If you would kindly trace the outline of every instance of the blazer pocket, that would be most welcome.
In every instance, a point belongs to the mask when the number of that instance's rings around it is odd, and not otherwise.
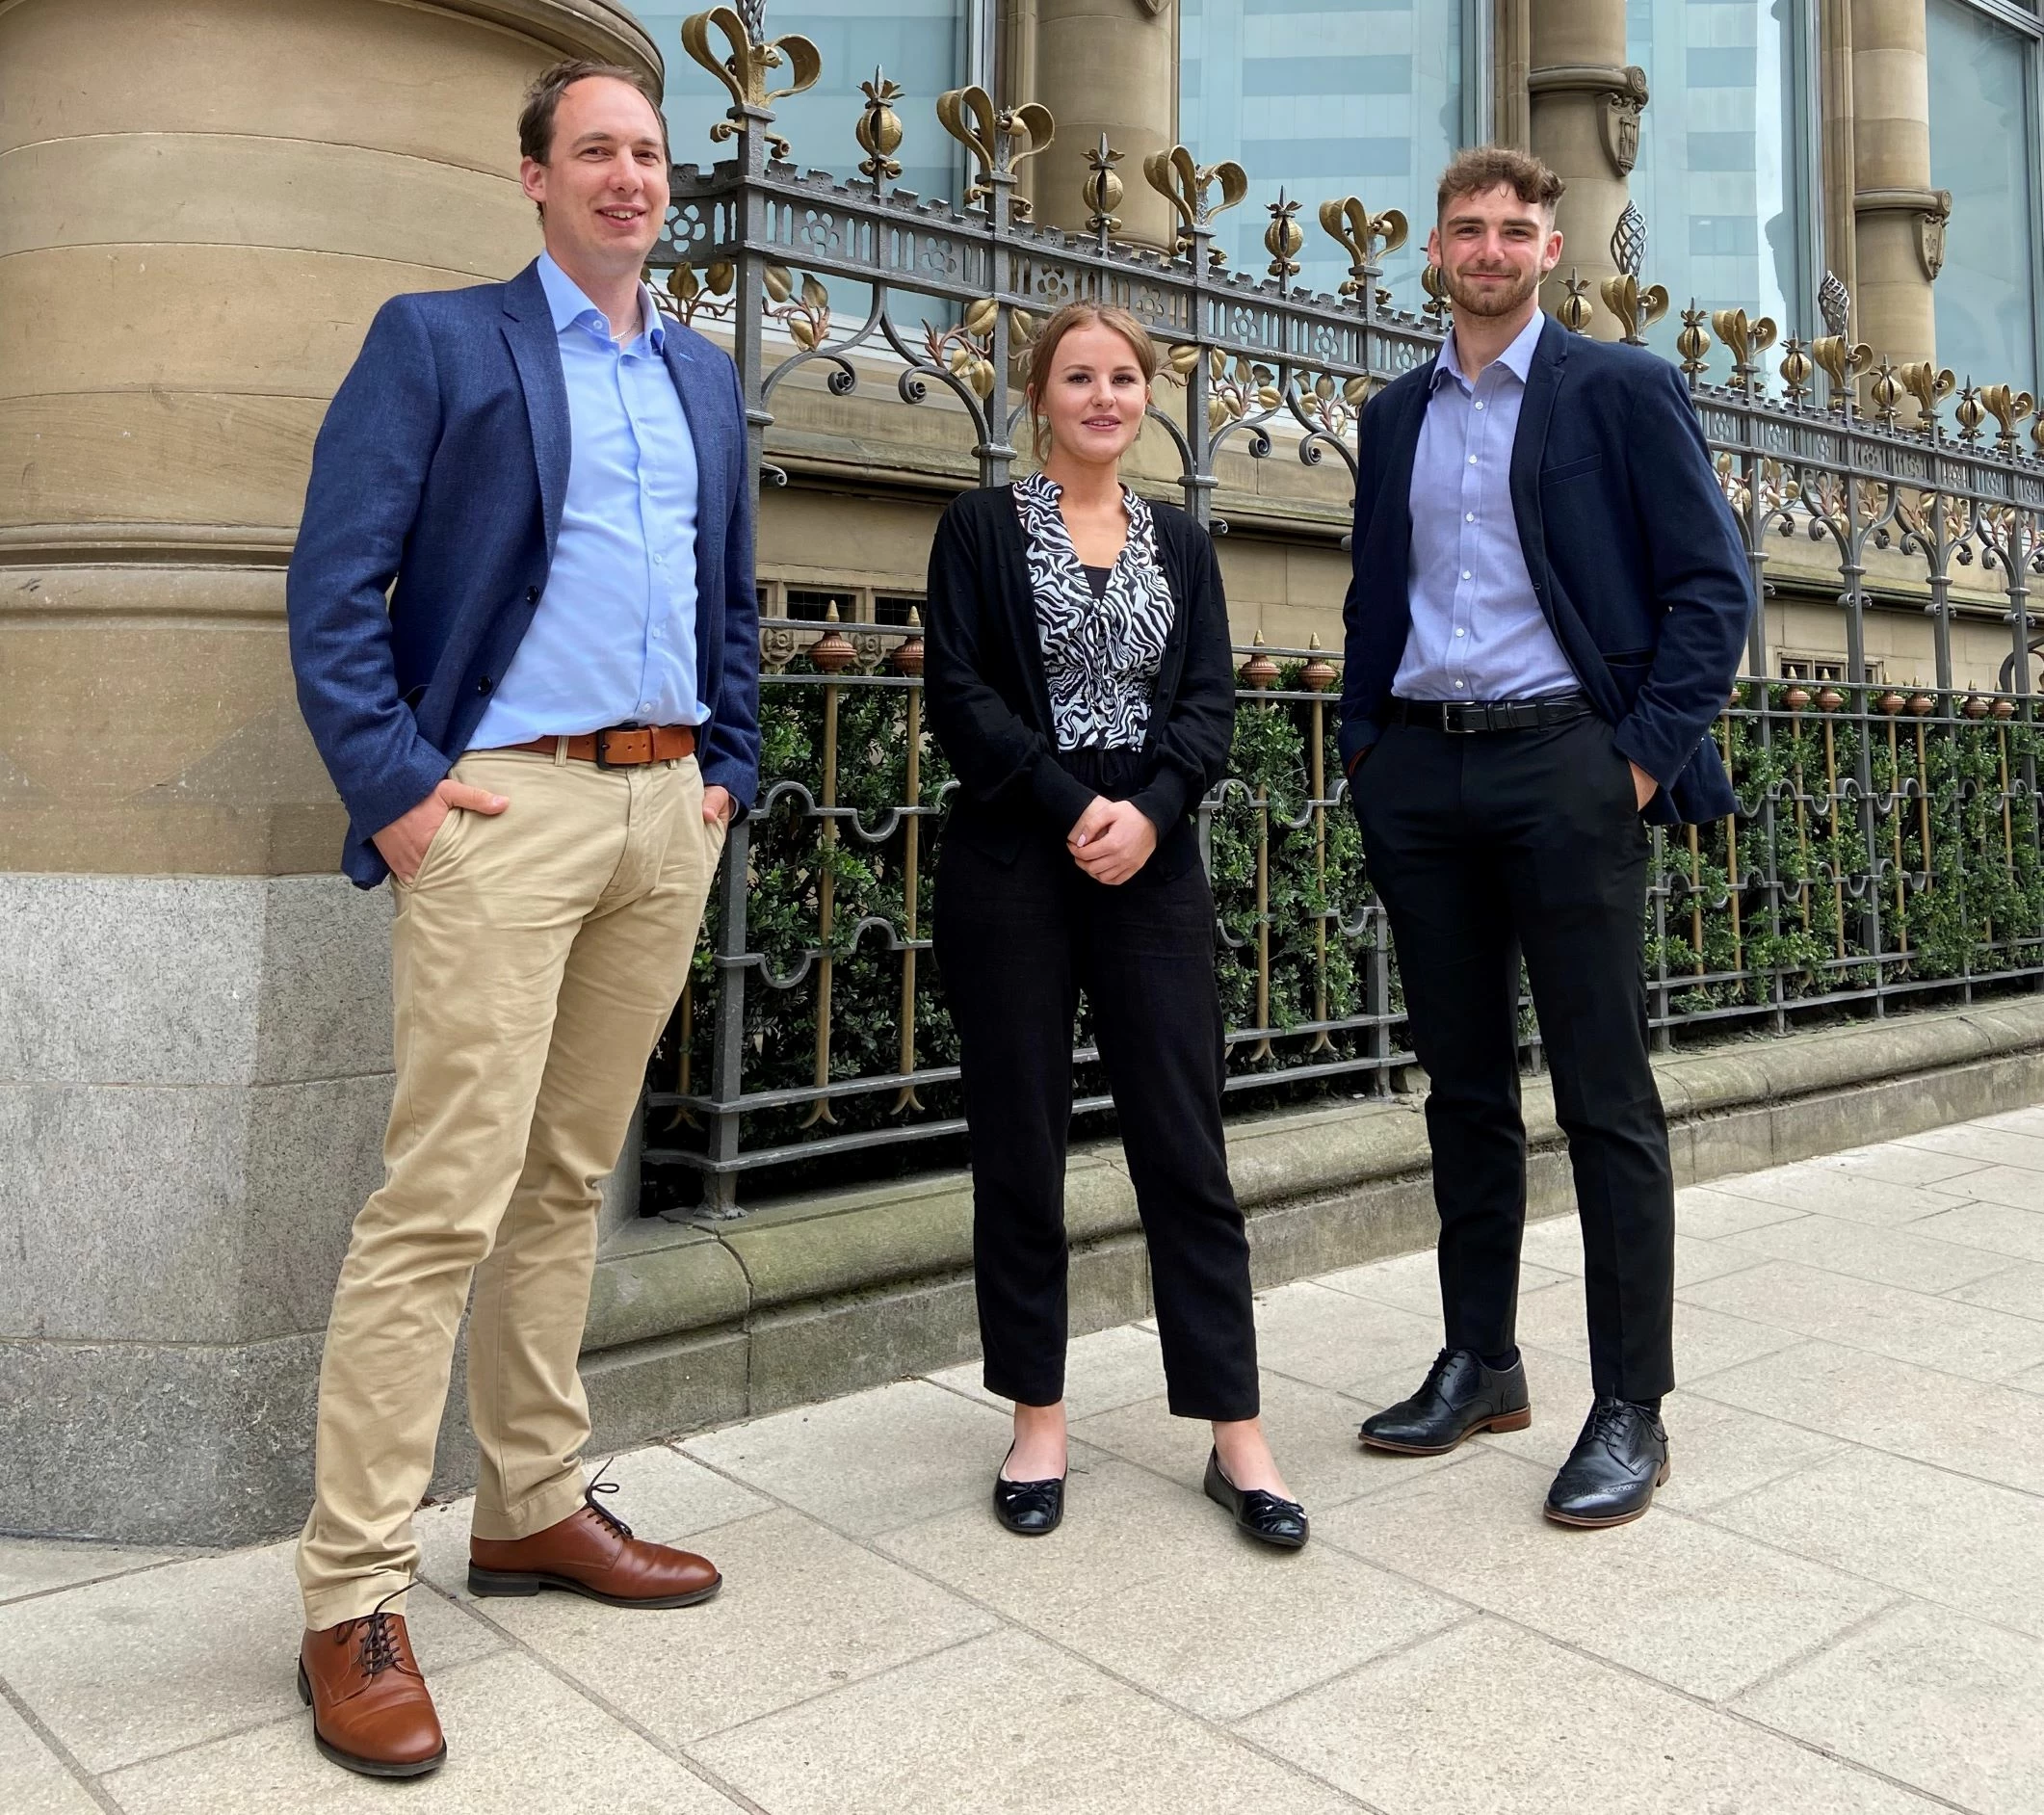
[[[1538,482],[1544,487],[1565,483],[1591,475],[1600,470],[1603,463],[1601,454],[1592,454],[1541,470]]]

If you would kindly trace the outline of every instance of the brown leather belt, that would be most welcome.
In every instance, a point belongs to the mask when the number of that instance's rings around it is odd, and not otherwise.
[[[504,748],[553,755],[564,741],[567,758],[594,763],[601,768],[620,768],[686,758],[695,753],[695,729],[687,725],[638,726],[626,725],[563,738],[544,737]]]

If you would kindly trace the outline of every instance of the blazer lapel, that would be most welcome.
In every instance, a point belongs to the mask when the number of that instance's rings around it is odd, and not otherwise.
[[[663,356],[683,409],[696,460],[699,498],[724,498],[730,471],[737,465],[730,443],[734,426],[742,435],[743,425],[728,425],[722,405],[726,388],[707,361],[686,346],[677,326],[669,321],[664,331]],[[698,536],[712,513],[698,510]]]
[[[557,334],[536,261],[506,285],[504,294],[505,334],[523,389],[542,506],[546,550],[551,562],[563,514],[571,446],[570,421]]]
[[[1509,487],[1521,547],[1530,574],[1537,580],[1547,566],[1539,494],[1539,473],[1550,425],[1568,353],[1569,333],[1549,316],[1537,342],[1529,372],[1510,460]],[[1536,595],[1542,610],[1559,638],[1551,587],[1541,586]]]

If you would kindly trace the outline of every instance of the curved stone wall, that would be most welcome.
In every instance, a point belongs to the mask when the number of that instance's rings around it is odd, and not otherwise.
[[[284,644],[281,588],[315,433],[378,305],[392,293],[504,277],[538,248],[533,213],[516,185],[515,111],[531,75],[561,54],[590,54],[660,72],[659,53],[627,11],[605,0],[17,0],[0,10],[0,870],[275,874],[332,868],[341,814],[296,714]]]

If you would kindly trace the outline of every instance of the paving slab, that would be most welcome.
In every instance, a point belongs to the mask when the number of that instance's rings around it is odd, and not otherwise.
[[[1061,1528],[1041,1541],[1014,1541],[978,1510],[954,1513],[887,1535],[886,1551],[1157,1697],[1219,1722],[1240,1717],[1462,1617],[1454,1604],[1318,1541],[1297,1552],[1281,1552],[1243,1536],[1220,1508],[1141,1469],[1111,1460],[1071,1484]]]
[[[2044,1498],[1878,1452],[1854,1447],[1709,1511],[1710,1521],[1830,1565],[1984,1619],[2000,1621],[2044,1637]]]
[[[1356,1432],[1363,1419],[1391,1401],[1387,1398],[1358,1398],[1268,1373],[1262,1379],[1262,1422],[1288,1486],[1309,1509],[1326,1509],[1387,1485],[1375,1454],[1361,1450]],[[1192,1492],[1200,1490],[1211,1444],[1210,1428],[1203,1423],[1172,1417],[1161,1397],[1083,1420],[1072,1427],[1074,1436],[1088,1445],[1135,1462]],[[1451,1459],[1409,1459],[1408,1467],[1440,1466]],[[1401,1379],[1401,1395],[1414,1383]]]
[[[724,1589],[709,1603],[668,1614],[615,1608],[564,1593],[488,1601],[488,1616],[522,1646],[660,1738],[683,1745],[988,1631],[997,1621],[972,1603],[790,1510],[781,1509],[699,1535],[696,1544],[724,1573]]]
[[[2044,1328],[2035,1321],[1897,1287],[1881,1285],[1793,1262],[1769,1262],[1681,1290],[1682,1302],[1787,1331],[1985,1381],[2001,1380],[2044,1362]]]
[[[1068,1419],[1075,1421],[1156,1395],[1164,1390],[1162,1351],[1153,1327],[1145,1323],[1121,1326],[1076,1338],[1067,1345],[1065,1393]],[[977,1360],[928,1377],[952,1391],[973,1397],[1006,1411],[1011,1403],[987,1391],[982,1382],[982,1363]]]
[[[1913,1226],[1918,1234],[2001,1257],[2010,1257],[2044,1263],[2044,1199],[2038,1208],[2024,1208],[1998,1201],[1973,1201],[1937,1213]],[[1938,1290],[1926,1278],[1919,1289]]]
[[[1334,1290],[1342,1291],[1438,1321],[1441,1313],[1441,1293],[1437,1259],[1433,1250],[1429,1249],[1319,1276],[1318,1283]],[[1521,1294],[1531,1293],[1570,1276],[1560,1270],[1522,1261],[1520,1283]]]
[[[1953,1375],[1828,1344],[1808,1343],[1714,1376],[1692,1388],[1695,1394],[1816,1431],[2036,1494],[2044,1494],[2044,1405],[2025,1391],[1969,1381]]]
[[[2022,1132],[1982,1121],[1956,1123],[1909,1137],[1901,1144],[1947,1155],[1976,1160],[1986,1165],[2005,1166],[2044,1173],[2044,1129]]]
[[[303,1621],[289,1543],[183,1562],[0,1607],[0,1675],[87,1771],[101,1773],[275,1719],[300,1707],[295,1681],[297,1647]],[[502,1647],[502,1637],[428,1588],[406,1596],[407,1626],[424,1669],[441,1670]]]
[[[1330,1512],[1318,1526],[1323,1540],[1562,1642],[1709,1700],[1725,1698],[1895,1600],[1893,1592],[1670,1512],[1593,1535],[1559,1527],[1544,1518],[1522,1465],[1507,1457],[1485,1456]]]
[[[446,1765],[428,1777],[397,1785],[339,1772],[317,1753],[307,1738],[310,1715],[270,1724],[114,1774],[105,1782],[125,1815],[383,1815],[402,1798],[405,1815],[736,1815],[743,1805],[719,1793],[697,1770],[656,1747],[528,1657],[506,1653],[434,1675],[432,1683],[449,1748]]]
[[[2022,1168],[2004,1166],[1986,1166],[1939,1181],[1927,1188],[1941,1197],[1997,1203],[2033,1211],[2044,1211],[2044,1173]]]
[[[1772,1205],[1792,1213],[1791,1217],[1767,1219],[1769,1224],[1793,1220],[1795,1214],[1819,1214],[1853,1223],[1889,1227],[1903,1227],[1949,1206],[1952,1192],[1964,1182],[1962,1176],[1935,1184],[1900,1181],[1814,1161],[1769,1171],[1721,1178],[1710,1188],[1715,1196]],[[1981,1163],[1937,1155],[1925,1156],[1940,1173],[1952,1167],[1974,1170]],[[1745,1226],[1758,1229],[1768,1223],[1752,1223]],[[1723,1233],[1745,1233],[1726,1226]]]
[[[1676,1198],[1678,1231],[1696,1239],[1713,1240],[1736,1237],[1749,1229],[1790,1220],[1807,1213],[1805,1209],[1732,1189],[1743,1181],[1736,1178],[1717,1181],[1710,1187],[1692,1187],[1678,1191]],[[1572,1270],[1581,1273],[1579,1243],[1579,1264]]]
[[[1735,1252],[1750,1257],[1793,1261],[1827,1272],[1921,1293],[1944,1293],[2006,1268],[2006,1252],[1987,1251],[1995,1245],[1983,1242],[1968,1244],[1947,1220],[1964,1212],[1936,1209],[1904,1226],[1871,1224],[1835,1214],[1814,1214],[1747,1230],[1736,1239]],[[2044,1217],[2037,1217],[2039,1257],[2044,1257]],[[1678,1289],[1702,1282],[1702,1277],[1682,1278],[1678,1271]],[[2003,1211],[2004,1216],[2026,1216],[2028,1212]]]
[[[2033,1815],[2044,1803],[2044,1642],[1919,1603],[1899,1607],[1842,1644],[1749,1693],[1739,1707],[1765,1723],[1983,1815]]]
[[[955,1809],[988,1815],[1122,1815],[1150,1810],[1188,1815],[1239,1815],[1245,1809],[1282,1810],[1287,1815],[1335,1815],[1358,1805],[1279,1759],[1160,1703],[1042,1641],[1011,1630],[935,1656],[781,1716],[728,1733],[694,1749],[714,1770],[775,1815],[895,1815]]]
[[[177,1553],[89,1543],[70,1543],[12,1538],[0,1539],[0,1603],[147,1568],[169,1560]]]
[[[1437,1355],[1443,1337],[1439,1314],[1422,1315],[1305,1281],[1257,1295],[1256,1317],[1259,1361],[1264,1369],[1341,1392],[1387,1373],[1409,1374],[1415,1385]]]
[[[2019,1264],[1964,1287],[1957,1288],[1946,1295],[1961,1302],[1982,1305],[2011,1314],[2044,1321],[2044,1264]]]
[[[773,1508],[775,1502],[663,1445],[608,1459],[592,1459],[591,1476],[617,1486],[616,1494],[599,1493],[599,1504],[627,1522],[635,1534],[657,1542],[686,1543],[699,1533]],[[421,1574],[459,1598],[467,1599],[466,1576],[473,1494],[422,1510],[414,1518],[415,1537],[421,1548]]]
[[[1480,1618],[1244,1722],[1242,1731],[1377,1809],[1403,1815],[1559,1815],[1560,1811],[1621,1810],[1630,1815],[1930,1815],[1935,1804],[1869,1774],[1502,1620]]]
[[[1682,1379],[1692,1381],[1793,1345],[1800,1339],[1794,1331],[1743,1317],[1723,1315],[1698,1305],[1682,1295],[1674,1304],[1672,1329]],[[1578,1360],[1587,1367],[1589,1349],[1583,1282],[1574,1279],[1520,1299],[1517,1328],[1520,1342]]]
[[[796,1409],[686,1441],[683,1452],[844,1532],[873,1533],[923,1517],[937,1510],[983,1503],[1011,1436],[1010,1421],[992,1406],[918,1379]]]
[[[78,1777],[56,1756],[13,1708],[0,1698],[0,1784],[9,1815],[100,1815],[100,1806]]]

